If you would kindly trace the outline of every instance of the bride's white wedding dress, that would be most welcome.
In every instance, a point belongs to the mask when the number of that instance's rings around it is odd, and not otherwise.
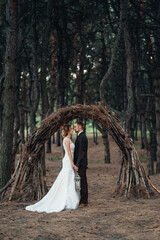
[[[69,138],[65,137],[63,140],[63,146],[65,151],[65,155],[63,159],[62,160],[62,168],[58,176],[47,194],[38,202],[32,205],[27,206],[25,209],[30,211],[45,212],[49,213],[52,212],[58,212],[66,209],[75,209],[78,207],[80,198],[79,194],[80,193],[75,190],[75,182],[74,177],[75,179],[75,173],[72,166],[66,147],[65,142],[66,139],[69,139],[72,156],[73,156],[75,146],[73,142]]]

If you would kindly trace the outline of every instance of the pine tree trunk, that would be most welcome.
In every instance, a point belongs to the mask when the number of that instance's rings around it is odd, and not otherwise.
[[[156,29],[158,30],[154,32],[155,44],[155,62],[154,66],[153,75],[155,91],[155,104],[156,122],[156,132],[157,148],[156,155],[157,159],[156,172],[159,173],[160,173],[160,66],[159,68],[160,60],[160,37],[159,39],[160,32],[159,28]],[[157,19],[158,17],[158,21],[160,21],[160,14],[158,14]]]
[[[132,116],[128,124],[128,128],[129,126],[128,132],[130,136],[133,140],[134,142],[134,119]]]
[[[160,173],[160,77],[157,69],[157,76],[155,76],[155,81],[154,79],[155,87],[155,104],[156,120],[156,135],[157,137],[156,136],[157,144],[157,151],[156,153],[157,159],[156,172],[159,173]]]
[[[26,134],[26,138],[27,140],[29,135],[29,131],[28,128],[29,130],[28,117],[28,112],[26,112],[25,116],[25,120]]]
[[[92,120],[93,132],[93,140],[96,145],[98,145],[98,135],[97,128],[94,122]]]
[[[150,113],[147,114],[149,115],[148,118],[149,119],[151,120],[148,122],[148,127],[150,135],[149,147],[150,151],[150,163],[148,165],[148,171],[150,175],[153,175],[154,173],[154,163],[156,160],[156,149],[157,151],[156,146],[156,123],[155,106],[155,98],[151,97],[149,97],[148,101],[149,109],[145,111]]]
[[[105,149],[105,155],[104,162],[107,163],[111,163],[110,158],[110,149],[108,137],[108,133],[97,124],[96,125],[96,126],[101,133],[102,134],[103,142]]]
[[[110,158],[110,149],[109,145],[108,134],[104,133],[102,133],[103,141],[105,148],[105,157],[104,162],[107,163],[111,163]]]
[[[144,121],[142,121],[142,118],[140,114],[140,125],[141,139],[141,149],[144,149],[145,148],[145,144],[144,143],[142,130],[144,126],[143,127]]]
[[[60,130],[58,130],[56,136],[56,144],[57,146],[61,146],[61,141],[60,140],[61,136],[60,135]]]
[[[97,146],[98,144],[98,140],[97,142],[98,137],[97,132],[97,127],[96,127],[94,122],[92,120],[93,134],[93,141]]]
[[[34,1],[33,4],[32,24],[32,32],[33,36],[32,49],[32,54],[33,52],[32,59],[32,63],[31,61],[32,67],[32,75],[30,75],[30,84],[31,82],[30,91],[30,106],[33,106],[31,107],[30,118],[30,132],[32,132],[35,130],[36,124],[36,112],[38,107],[39,101],[39,95],[40,97],[39,90],[39,83],[38,74],[37,57],[37,47],[38,43],[37,38],[37,31],[36,27],[37,21],[35,11],[36,13],[36,1]]]
[[[55,133],[52,137],[53,139],[52,143],[55,144]]]
[[[2,95],[4,88],[3,83],[4,85],[4,76],[3,74],[0,78],[0,135],[1,137],[2,127],[2,120],[3,110],[3,106]]]
[[[156,159],[157,146],[156,141],[157,143],[156,136],[156,121],[155,106],[155,102],[152,104],[154,105],[153,108],[154,112],[151,114],[151,118],[152,130],[150,133],[150,142],[152,150],[152,155],[154,163],[155,162],[157,158]]]
[[[50,107],[49,105],[50,111],[48,112],[52,113],[54,110],[55,94],[56,90],[55,92],[56,87],[55,89],[56,85],[55,87],[56,83],[56,79],[55,64],[56,59],[55,48],[55,38],[53,33],[52,31],[50,38],[51,42],[50,40],[51,44],[51,53],[52,51],[51,60],[51,71],[50,86]]]
[[[15,69],[16,61],[15,63],[16,55],[16,1],[14,0],[8,0],[6,6],[6,23],[7,21],[6,30],[6,42],[5,65],[5,79],[4,83],[3,106],[3,115],[2,132],[0,142],[0,188],[4,186],[10,178],[11,176],[12,151],[13,143],[13,128],[14,120],[15,98]]]
[[[51,21],[52,5],[53,1],[51,0],[49,0],[47,6],[47,14],[46,25],[43,40],[42,42],[43,46],[43,50],[41,58],[41,73],[40,82],[41,90],[42,108],[42,120],[46,117],[49,111],[49,104],[47,86],[46,84],[47,70],[49,50],[49,45],[50,27]],[[42,161],[42,168],[44,176],[46,174],[45,159],[45,146],[43,150]],[[47,143],[47,152],[50,153],[51,153],[51,141],[50,139]]]
[[[47,142],[47,148],[46,153],[51,153],[51,138],[49,138],[49,140]]]
[[[98,131],[96,126],[96,145],[98,145]],[[109,150],[110,150],[110,149],[109,148]]]
[[[126,64],[127,67],[126,72],[126,81],[127,99],[128,104],[127,106],[126,115],[127,117],[125,121],[126,121],[127,129],[130,134],[132,137],[134,136],[133,131],[133,126],[130,130],[130,125],[131,127],[133,123],[133,119],[134,108],[133,89],[133,56],[132,52],[131,39],[129,31],[130,27],[129,26],[129,21],[127,16],[128,2],[127,0],[123,0],[122,8],[123,13],[123,17],[122,21],[123,23],[124,41],[125,48]]]
[[[17,106],[15,104],[15,112],[14,127],[14,132],[13,141],[12,156],[11,172],[13,173],[14,171],[16,156],[20,141],[19,135],[18,132],[20,126],[19,115],[19,111]]]
[[[138,130],[139,124],[138,126],[137,114],[135,117],[135,124],[134,133],[134,137],[135,141],[138,141]]]
[[[142,139],[144,143],[144,145],[147,151],[148,155],[148,175],[153,175],[154,171],[154,163],[152,155],[152,151],[151,146],[148,141],[147,136],[146,124],[145,119],[145,113],[143,113],[145,112],[141,113],[142,125],[142,130],[141,128],[142,134]]]
[[[24,110],[26,99],[25,83],[25,79],[23,75],[22,80],[22,89],[20,99],[21,100],[21,104],[19,108],[20,116],[20,133],[21,143],[24,144],[25,142],[25,130],[24,132],[25,128],[25,112]]]
[[[53,1],[51,0],[49,0],[47,4],[47,16],[45,26],[45,31],[43,35],[42,41],[43,49],[41,57],[41,73],[40,80],[41,90],[42,108],[42,120],[45,118],[49,110],[49,104],[47,87],[46,83],[47,71],[48,62],[49,50],[49,45],[50,29],[51,21],[52,7]]]
[[[2,121],[3,109],[3,105],[1,101],[0,104],[0,136],[2,132]]]

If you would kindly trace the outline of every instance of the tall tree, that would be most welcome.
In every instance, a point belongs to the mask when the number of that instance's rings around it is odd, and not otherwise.
[[[13,141],[13,130],[14,120],[15,98],[15,77],[16,55],[16,5],[17,1],[15,0],[8,0],[6,6],[6,42],[5,65],[5,77],[4,81],[3,102],[3,113],[2,130],[0,138],[0,187],[3,187],[10,178],[11,176],[12,151]]]

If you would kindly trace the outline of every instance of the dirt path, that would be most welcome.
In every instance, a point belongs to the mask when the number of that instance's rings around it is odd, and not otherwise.
[[[45,240],[61,240],[66,239],[70,240],[89,239],[130,240],[134,239],[139,240],[160,240],[160,198],[147,200],[145,199],[138,199],[126,200],[122,198],[114,198],[112,193],[115,188],[116,180],[118,175],[119,163],[119,150],[113,141],[111,141],[111,156],[112,164],[107,165],[103,163],[104,149],[101,139],[99,145],[95,146],[90,138],[89,143],[89,167],[88,172],[89,194],[89,205],[84,208],[79,208],[73,211],[63,211],[59,213],[52,213],[48,214],[44,213],[33,213],[24,210],[25,206],[31,203],[4,202],[0,202],[0,239],[3,240],[13,239],[18,240],[24,239]],[[60,164],[60,161],[54,161],[47,160],[47,185],[50,187],[57,176]],[[56,157],[60,156],[61,149],[54,147],[54,154],[50,155],[48,153],[47,158]],[[160,189],[159,175],[151,177],[152,182]]]

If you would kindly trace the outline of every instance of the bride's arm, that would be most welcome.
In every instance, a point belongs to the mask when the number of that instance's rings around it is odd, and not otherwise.
[[[73,167],[75,166],[73,160],[72,154],[71,153],[70,144],[70,140],[66,139],[65,142],[67,150],[68,155],[70,159],[71,163]]]

